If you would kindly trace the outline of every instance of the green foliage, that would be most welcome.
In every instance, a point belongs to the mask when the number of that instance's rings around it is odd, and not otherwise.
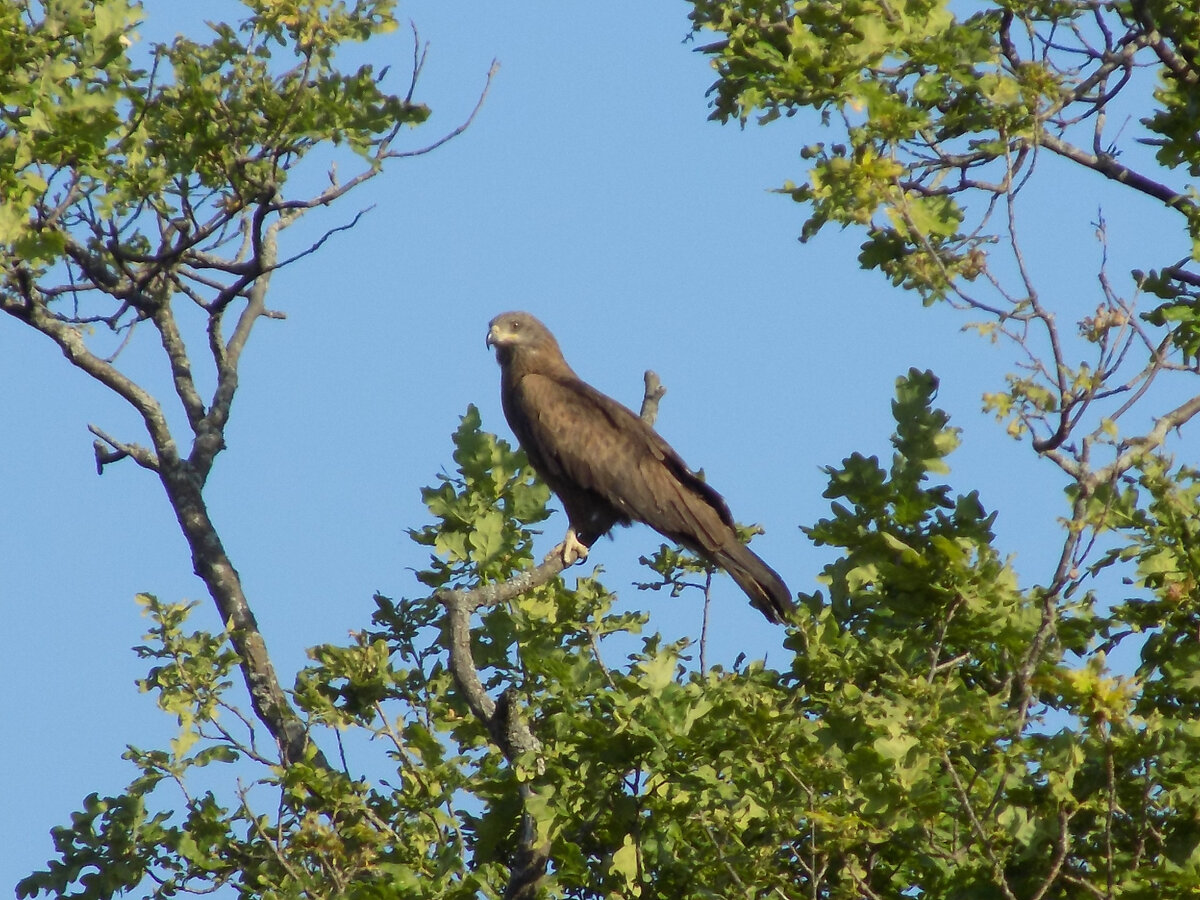
[[[807,109],[830,136],[801,148],[807,177],[781,190],[809,208],[801,237],[811,238],[828,224],[855,225],[866,233],[859,261],[930,302],[945,300],[978,318],[967,326],[1016,350],[1004,387],[984,394],[984,407],[1063,472],[1069,513],[1062,518],[1061,552],[1054,570],[1025,590],[993,549],[989,517],[974,494],[956,498],[913,477],[938,470],[955,437],[935,422],[898,409],[897,453],[891,468],[857,454],[830,471],[833,515],[806,531],[814,541],[840,551],[822,575],[829,595],[808,597],[812,620],[797,628],[795,673],[815,728],[845,732],[822,744],[827,780],[808,783],[822,801],[815,834],[828,850],[809,870],[831,872],[828,896],[1176,896],[1200,886],[1194,759],[1195,714],[1197,474],[1160,453],[1168,434],[1196,415],[1198,254],[1200,206],[1192,179],[1198,173],[1196,4],[1167,0],[1107,4],[1036,0],[954,4],[945,0],[759,3],[736,0],[692,0],[693,27],[720,35],[705,47],[718,77],[711,93],[716,120],[766,123]],[[1132,271],[1132,294],[1108,276],[1106,220],[1093,222],[1100,246],[1095,313],[1080,315],[1077,297],[1047,299],[1038,289],[1036,267],[1021,247],[1019,191],[1054,194],[1063,164],[1080,166],[1156,202],[1192,242],[1192,258]],[[1132,674],[1114,674],[1106,660],[1117,649],[1140,659]],[[899,393],[929,399],[929,382],[912,372]],[[1052,264],[1078,272],[1085,264],[1058,253]],[[1169,379],[1176,393],[1149,399]],[[1134,408],[1154,426],[1130,425]],[[1139,310],[1144,295],[1159,305]]]
[[[431,571],[420,574],[422,581],[433,588],[451,583],[462,583],[465,578],[475,577],[494,582],[513,572],[512,562],[531,561],[533,532],[528,527],[547,518],[548,487],[534,479],[522,453],[480,430],[480,412],[471,405],[455,435],[454,459],[458,465],[456,476],[439,476],[440,486],[422,490],[422,498],[437,522],[409,534],[416,542],[434,548]]]
[[[789,184],[782,189],[812,209],[802,235],[812,237],[827,223],[864,225],[870,234],[861,258],[864,266],[883,269],[894,281],[936,298],[944,296],[953,277],[978,274],[977,237],[960,234],[963,213],[953,190],[925,191],[942,179],[923,180],[931,165],[907,161],[907,148],[929,139],[948,151],[970,142],[973,166],[1004,153],[1009,143],[1031,135],[1037,127],[1033,111],[1055,88],[1032,69],[1006,74],[994,36],[996,13],[986,11],[961,22],[938,0],[895,4],[881,0],[838,2],[813,0],[781,5],[706,1],[692,3],[694,27],[723,32],[727,39],[709,46],[719,78],[713,90],[713,119],[746,121],[756,115],[762,125],[806,107],[819,111],[824,124],[840,121],[845,140],[809,144],[801,154],[811,163],[807,185]]]
[[[1193,4],[1176,0],[1112,4],[1000,0],[962,5],[943,0],[800,0],[785,4],[738,0],[693,0],[691,16],[696,32],[718,31],[723,39],[704,45],[718,77],[711,91],[714,120],[765,123],[809,109],[834,136],[800,148],[809,170],[799,184],[789,181],[780,190],[809,208],[801,237],[810,239],[828,224],[860,226],[866,233],[859,261],[930,302],[945,300],[986,313],[991,334],[1004,333],[1042,362],[1045,348],[1030,348],[1029,330],[1010,325],[1043,315],[1017,243],[1016,194],[1025,186],[1050,194],[1063,189],[1054,176],[1038,181],[1032,168],[1039,156],[1055,155],[1149,197],[1182,226],[1193,248],[1192,259],[1132,272],[1137,286],[1169,301],[1143,315],[1165,335],[1190,367],[1198,356],[1194,306],[1200,277],[1188,266],[1200,257],[1200,195],[1193,184],[1170,179],[1177,169],[1194,179],[1200,171],[1200,144],[1195,127],[1200,81],[1195,45],[1199,18]],[[1106,283],[1099,319],[1124,318],[1115,327],[1086,328],[1094,346],[1121,339],[1133,307]],[[1059,381],[1055,376],[1072,356],[1056,352],[1048,373],[1033,370],[1063,406],[1084,392],[1069,389],[1079,372]],[[1010,432],[1021,437],[1048,408],[1026,393],[1011,420]],[[1102,346],[1091,373],[1116,393],[1122,384]],[[1119,102],[1122,126],[1107,127],[1105,114]],[[1130,107],[1140,110],[1141,137],[1128,128]],[[1135,345],[1153,354],[1159,339],[1146,336]],[[1138,68],[1151,69],[1158,81],[1131,75]],[[1008,264],[992,258],[1009,247],[1014,251]],[[1155,147],[1153,160],[1138,144]]]
[[[1067,72],[1055,56],[1068,39],[1083,40],[1082,15],[1122,15],[1130,52],[1154,49],[1164,68],[1150,122],[1163,165],[1195,168],[1194,10],[1166,0],[1100,7],[1063,0],[979,5],[963,20],[939,0],[801,0],[788,4],[696,1],[693,22],[726,35],[708,48],[718,69],[714,116],[766,122],[809,106],[844,134],[806,148],[808,183],[784,188],[812,209],[806,237],[831,221],[867,229],[861,260],[931,301],[944,298],[990,316],[977,329],[1020,345],[1023,365],[985,404],[1068,475],[1061,561],[1051,576],[1025,586],[997,549],[982,498],[940,483],[960,436],[934,404],[937,379],[916,369],[897,380],[891,462],[855,453],[828,469],[830,513],[804,532],[831,555],[775,670],[757,662],[697,669],[690,640],[666,641],[642,613],[618,611],[597,570],[568,586],[560,576],[501,601],[486,592],[528,572],[549,495],[519,452],[486,431],[470,407],[453,435],[455,469],[422,492],[431,520],[409,534],[431,557],[418,579],[431,593],[397,601],[378,595],[372,624],[345,644],[314,647],[290,694],[314,746],[287,761],[234,686],[237,633],[186,632],[189,606],[140,597],[152,625],[138,653],[150,666],[140,685],[179,726],[165,749],[127,749],[136,775],[119,795],[87,797],[69,824],[53,830],[56,858],[17,885],[17,896],[106,897],[133,891],[157,898],[221,890],[247,898],[501,897],[531,847],[549,853],[541,894],[554,897],[1180,897],[1200,890],[1200,474],[1160,455],[1164,435],[1194,414],[1186,402],[1135,439],[1120,433],[1128,402],[1080,427],[1093,403],[1142,391],[1159,372],[1195,372],[1194,290],[1177,266],[1138,279],[1166,303],[1142,315],[1110,289],[1078,330],[1095,361],[1070,364],[1052,313],[1027,283],[994,308],[963,293],[964,281],[997,282],[987,260],[986,215],[1013,197],[1032,148],[1066,152],[1072,103],[1095,106],[1119,40]],[[229,383],[234,347],[220,341],[221,311],[273,266],[272,227],[343,192],[286,200],[288,174],[317,145],[344,145],[364,159],[364,177],[377,170],[398,127],[423,120],[425,108],[384,92],[369,67],[343,74],[332,65],[339,45],[394,28],[390,2],[256,1],[244,26],[215,25],[208,44],[182,38],[150,52],[147,72],[131,56],[135,11],[122,1],[0,8],[7,41],[0,49],[0,244],[5,249],[3,309],[40,327],[81,358],[58,324],[81,328],[96,317],[48,311],[80,279],[116,303],[99,321],[115,329],[152,315],[171,355],[175,327],[160,305],[182,292],[206,310],[217,373]],[[663,547],[648,560],[649,588],[684,592],[707,569],[680,548]],[[221,433],[229,395],[205,408],[187,384],[186,356],[174,355],[173,376],[199,443]],[[452,612],[465,595],[477,597],[466,647],[486,703],[463,678]],[[1179,191],[1167,203],[1197,235],[1194,199]],[[1117,371],[1141,347],[1144,373],[1114,387]],[[1132,674],[1112,671],[1108,655],[1121,650],[1139,655]],[[200,261],[229,280],[185,282]],[[1019,57],[1014,23],[1043,54]],[[249,234],[256,271],[229,247]],[[964,202],[973,190],[990,196],[982,218]],[[1042,357],[1027,335],[1038,326],[1050,340]]]
[[[293,693],[315,737],[386,750],[369,775],[330,770],[312,761],[287,768],[256,742],[255,728],[229,701],[232,658],[221,636],[183,631],[188,608],[142,597],[153,624],[140,654],[154,664],[143,685],[181,725],[168,750],[128,750],[139,774],[122,796],[87,799],[81,812],[54,834],[58,859],[20,884],[17,896],[104,896],[125,888],[159,897],[226,884],[243,897],[501,896],[527,814],[548,846],[552,866],[541,887],[546,896],[783,897],[1096,895],[1112,884],[1120,896],[1149,897],[1195,889],[1200,881],[1196,666],[1196,475],[1148,474],[1140,488],[1153,499],[1120,526],[1130,540],[1110,560],[1135,559],[1146,596],[1081,622],[1073,635],[1086,664],[1073,664],[1048,621],[1046,592],[1024,590],[992,545],[991,520],[976,494],[957,495],[937,480],[959,438],[932,401],[938,382],[915,369],[898,381],[891,465],[855,454],[828,470],[831,515],[806,530],[813,541],[838,551],[821,578],[830,593],[802,597],[808,614],[787,638],[792,654],[779,671],[754,663],[731,670],[685,666],[688,646],[650,633],[622,664],[602,658],[606,636],[637,634],[646,618],[612,610],[613,597],[592,574],[570,589],[559,579],[481,611],[472,632],[473,662],[493,696],[518,705],[537,742],[510,761],[466,702],[451,673],[442,594],[396,602],[378,596],[374,627],[345,646],[317,646]],[[547,494],[519,453],[483,429],[472,407],[453,435],[455,470],[423,493],[433,521],[411,537],[433,551],[422,582],[466,588],[509,578],[531,564],[529,522],[545,519]],[[1104,654],[1134,629],[1150,635],[1136,677],[1109,672]],[[692,561],[666,549],[648,562],[665,584],[681,583],[696,573]],[[216,789],[193,791],[201,767],[230,766]],[[1084,605],[1054,599],[1063,622]]]
[[[69,0],[44,5],[23,0],[0,9],[0,28],[5,36],[0,59],[0,251],[5,289],[26,297],[38,280],[42,299],[58,297],[63,268],[126,303],[138,299],[121,274],[136,271],[132,283],[144,290],[174,275],[176,289],[189,282],[180,262],[196,263],[199,244],[208,252],[205,268],[226,269],[213,253],[230,239],[223,232],[246,211],[259,208],[253,223],[261,240],[265,223],[314,204],[312,198],[289,196],[287,181],[311,150],[323,144],[348,146],[370,173],[387,155],[386,145],[401,126],[423,123],[429,109],[382,89],[380,77],[369,64],[344,73],[333,64],[337,47],[395,29],[392,0],[366,0],[350,5],[317,0],[252,3],[242,24],[212,23],[208,42],[177,36],[172,43],[140,48],[137,26],[142,11],[124,0]],[[124,313],[109,310],[104,321],[116,329]],[[192,279],[193,291],[212,286]],[[338,184],[324,202],[343,192]]]
[[[1077,296],[1047,298],[1037,289],[1037,268],[1021,244],[1019,191],[1053,193],[1065,189],[1052,172],[1073,165],[1160,204],[1162,218],[1182,226],[1193,248],[1200,247],[1200,195],[1177,175],[1200,172],[1200,141],[1194,128],[1200,78],[1195,49],[1197,14],[1192,4],[1171,0],[1122,4],[998,0],[964,5],[941,0],[801,0],[785,4],[717,0],[693,0],[691,18],[696,32],[718,31],[722,38],[703,46],[718,76],[711,92],[715,120],[765,123],[809,109],[815,126],[833,134],[799,148],[807,177],[780,190],[809,208],[801,237],[810,239],[828,224],[858,226],[866,234],[858,261],[931,303],[945,300],[979,318],[967,326],[1017,351],[1004,388],[984,393],[984,403],[1017,439],[1027,438],[1089,496],[1102,493],[1198,411],[1189,404],[1154,411],[1156,428],[1121,423],[1152,385],[1173,380],[1181,396],[1196,394],[1188,379],[1200,372],[1200,331],[1196,317],[1200,256],[1133,270],[1124,290],[1107,272],[1107,228],[1103,215],[1093,224],[1100,246],[1096,312],[1082,315]],[[1107,527],[1099,516],[1073,521],[1073,533]],[[1129,108],[1139,109],[1142,133],[1109,122],[1130,123]],[[1095,264],[1054,255],[1058,270]],[[1139,309],[1143,297],[1160,298],[1158,305]],[[1154,71],[1158,82],[1134,73],[1143,69]],[[1137,252],[1162,253],[1157,242]]]

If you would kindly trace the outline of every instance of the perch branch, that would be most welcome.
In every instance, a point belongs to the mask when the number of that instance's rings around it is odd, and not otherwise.
[[[494,701],[482,684],[472,651],[471,617],[478,610],[496,606],[547,583],[561,573],[565,567],[562,553],[552,550],[539,566],[520,572],[505,582],[481,584],[470,590],[443,589],[437,593],[437,599],[446,611],[447,645],[451,674],[468,707],[487,732],[510,766],[516,767],[533,755],[536,769],[541,774],[540,743],[521,714],[519,700],[513,687],[506,688]],[[549,863],[550,843],[538,837],[535,818],[529,813],[529,802],[535,794],[529,780],[518,781],[518,790],[523,809],[518,840],[504,897],[510,900],[534,900]],[[660,400],[666,391],[655,373],[647,370],[641,416],[648,424],[653,424]]]

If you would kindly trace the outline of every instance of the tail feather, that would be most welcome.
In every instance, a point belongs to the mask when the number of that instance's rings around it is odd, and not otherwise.
[[[730,542],[712,554],[712,560],[727,571],[749,598],[752,605],[762,613],[771,623],[781,624],[791,620],[796,607],[789,589],[777,573],[743,543]]]

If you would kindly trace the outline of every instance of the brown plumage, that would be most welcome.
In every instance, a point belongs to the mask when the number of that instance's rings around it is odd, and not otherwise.
[[[561,499],[571,525],[561,549],[567,565],[588,554],[586,549],[615,525],[640,521],[726,570],[754,604],[772,623],[785,621],[795,608],[790,592],[780,576],[738,539],[730,511],[720,495],[698,477],[657,433],[631,410],[582,381],[566,362],[553,335],[538,319],[525,312],[508,312],[491,320],[486,342],[494,348],[502,371],[501,396],[507,420],[536,471]]]

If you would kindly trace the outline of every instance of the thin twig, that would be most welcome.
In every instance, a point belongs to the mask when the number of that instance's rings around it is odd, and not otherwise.
[[[599,647],[597,634],[594,629],[589,628],[588,631],[589,644],[593,654],[594,659],[601,671],[609,687],[615,690],[616,686],[613,678],[611,672],[604,662]]]
[[[415,150],[407,151],[386,151],[379,158],[409,158],[427,154],[440,147],[457,137],[467,130],[473,122],[483,105],[490,90],[494,78],[500,67],[498,60],[493,60],[486,77],[485,85],[479,97],[475,106],[465,121],[450,132],[431,144]]]
[[[1006,880],[1004,867],[996,856],[983,824],[978,817],[969,796],[947,751],[942,750],[942,760],[944,769],[950,777],[954,785],[955,791],[977,841],[992,869],[996,885],[1007,900],[1018,900]]]

